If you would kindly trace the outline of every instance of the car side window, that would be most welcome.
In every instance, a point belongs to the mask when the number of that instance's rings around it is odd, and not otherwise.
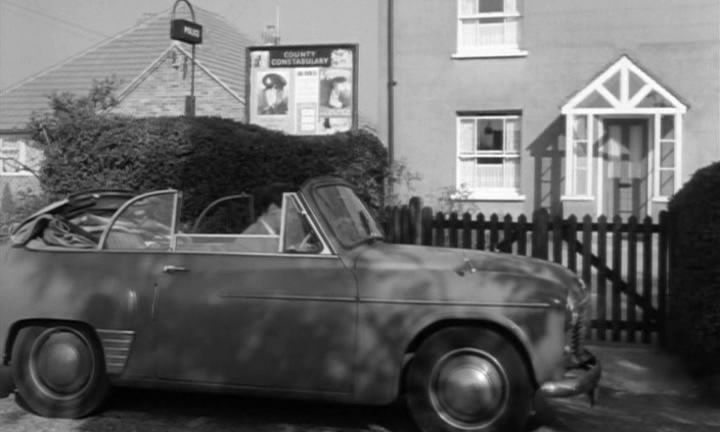
[[[109,250],[170,250],[175,208],[176,192],[169,192],[156,195],[142,197],[125,207],[115,219],[108,231],[103,248]]]
[[[248,194],[239,194],[219,199],[209,205],[201,214],[196,221],[191,232],[194,234],[219,234],[236,235],[241,234],[255,221],[253,196]]]
[[[226,205],[229,201],[221,203],[217,208],[209,207],[212,211],[205,214],[199,219],[192,233],[179,233],[175,235],[175,252],[239,253],[252,254],[258,253],[269,254],[285,253],[292,254],[316,254],[329,253],[330,249],[324,245],[318,232],[313,227],[298,198],[295,193],[284,193],[279,206],[272,204],[256,218],[252,217],[252,208],[246,208],[254,202],[248,199],[234,200],[232,212]]]
[[[283,233],[282,237],[283,243],[283,252],[290,253],[307,253],[314,254],[321,253],[324,247],[317,232],[313,228],[294,194],[285,194],[283,205]]]

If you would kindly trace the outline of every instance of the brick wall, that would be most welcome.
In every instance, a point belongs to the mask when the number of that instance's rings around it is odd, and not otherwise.
[[[142,117],[169,116],[183,115],[185,111],[185,97],[190,94],[191,82],[191,62],[180,53],[169,52],[155,67],[148,71],[113,111],[119,113]],[[245,105],[199,67],[195,67],[195,82],[196,116],[217,116],[245,121]]]

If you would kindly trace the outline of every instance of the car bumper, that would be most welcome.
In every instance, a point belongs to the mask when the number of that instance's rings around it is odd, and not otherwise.
[[[540,387],[539,391],[543,396],[554,398],[565,397],[569,397],[581,394],[588,394],[591,399],[591,403],[594,403],[597,387],[602,374],[602,369],[601,365],[593,355],[585,349],[582,354],[568,363],[562,379],[555,381],[545,383]]]
[[[9,396],[13,391],[15,387],[11,377],[10,368],[6,366],[0,364],[0,398],[5,398]]]

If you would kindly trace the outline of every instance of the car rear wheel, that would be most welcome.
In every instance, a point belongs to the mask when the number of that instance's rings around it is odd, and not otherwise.
[[[482,328],[449,328],[440,331],[429,337],[419,348],[410,366],[406,384],[408,406],[417,425],[425,432],[435,431],[510,432],[523,430],[530,414],[532,398],[532,388],[525,363],[512,343],[496,332]]]
[[[51,327],[28,327],[21,329],[13,346],[11,361],[12,374],[20,398],[19,403],[25,408],[41,416],[64,418],[79,418],[89,415],[101,405],[106,398],[109,388],[102,351],[95,339],[89,332],[70,326],[55,326]]]

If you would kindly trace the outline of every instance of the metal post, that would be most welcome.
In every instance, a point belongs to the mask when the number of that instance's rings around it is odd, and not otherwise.
[[[191,92],[189,98],[189,107],[187,110],[186,115],[190,117],[195,117],[195,94],[194,96],[195,88],[195,52],[196,48],[194,44],[192,45],[191,66]]]
[[[172,9],[171,24],[171,38],[191,44],[192,48],[191,57],[191,82],[190,95],[185,97],[185,115],[191,117],[195,117],[195,67],[196,45],[202,42],[202,26],[196,23],[195,13],[192,6],[188,0],[176,0]],[[177,7],[181,2],[186,4],[190,11],[192,22],[184,20],[176,20],[175,17]],[[177,29],[174,24],[179,24],[181,28]],[[183,29],[186,33],[182,33]]]

